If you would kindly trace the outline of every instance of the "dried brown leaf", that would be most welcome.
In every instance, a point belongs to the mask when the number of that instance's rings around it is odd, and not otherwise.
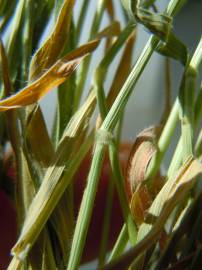
[[[139,187],[133,194],[131,199],[130,208],[136,224],[139,225],[141,225],[144,221],[146,214],[147,209],[149,208],[152,202],[151,196],[146,185]]]
[[[155,127],[151,127],[144,130],[138,135],[132,148],[127,167],[127,182],[131,189],[132,194],[133,193],[139,185],[143,183],[146,178],[146,172],[149,164],[152,158],[156,152],[157,150],[156,141],[159,128]]]
[[[70,25],[72,10],[75,1],[73,0],[65,0],[62,6],[60,11],[54,28],[52,32],[48,38],[45,42],[38,50],[33,57],[30,65],[29,76],[29,80],[32,81],[36,79],[43,74],[45,70],[53,65],[62,51],[65,45],[68,35]]]
[[[65,81],[74,71],[86,55],[96,49],[99,44],[100,40],[97,39],[86,44],[76,49],[56,62],[51,68],[38,79],[17,93],[7,98],[0,101],[0,111],[5,111],[11,109],[29,105],[36,102],[48,92],[53,88],[57,87]]]
[[[186,194],[193,186],[196,181],[197,176],[202,173],[202,164],[197,159],[193,159],[193,157],[190,157],[181,168],[175,178],[171,179],[166,183],[157,197],[150,208],[149,213],[155,217],[155,221],[154,225],[143,223],[140,227],[138,234],[138,242],[135,247],[128,250],[125,254],[121,256],[116,260],[102,268],[103,270],[124,269],[128,269],[129,265],[141,254],[150,248],[156,241],[161,236],[161,232],[163,231],[165,223],[176,205]]]

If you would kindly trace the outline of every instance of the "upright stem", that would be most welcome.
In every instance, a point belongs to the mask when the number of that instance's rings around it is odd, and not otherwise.
[[[104,147],[104,143],[98,140],[95,146],[95,150],[87,182],[87,186],[83,197],[76,226],[68,265],[67,270],[73,270],[78,268],[82,253],[89,224],[91,216],[96,192],[96,188],[98,183],[98,179],[100,175],[100,171],[103,159]],[[141,55],[136,63],[133,68],[128,78],[123,86],[111,108],[106,117],[101,127],[99,132],[103,133],[105,138],[109,138],[111,133],[116,125],[120,115],[124,108],[131,94],[138,79],[142,73],[153,52],[157,46],[159,41],[160,40],[154,36],[149,39]],[[168,7],[167,11],[168,15],[172,15],[178,5],[180,0],[171,0]]]
[[[88,0],[84,0],[82,5],[78,20],[77,25],[75,31],[76,41],[78,44],[80,37],[81,33],[83,28],[83,26],[85,19],[87,11],[90,1]]]
[[[90,55],[86,57],[82,63],[80,68],[77,86],[74,103],[74,111],[76,111],[79,105],[81,96],[83,91],[88,73],[88,71],[90,64],[91,60],[91,56]],[[95,36],[98,31],[101,21],[105,6],[105,5],[108,0],[99,0],[97,6],[96,14],[95,15],[92,23],[91,30],[89,38],[89,40],[95,37]]]

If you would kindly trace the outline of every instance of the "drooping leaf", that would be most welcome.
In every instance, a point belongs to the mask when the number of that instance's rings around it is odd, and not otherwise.
[[[156,50],[161,54],[171,57],[179,61],[184,65],[186,65],[188,58],[187,48],[181,40],[176,37],[172,31],[172,18],[165,13],[154,13],[144,8],[145,6],[143,2],[143,5],[138,1],[122,0],[123,4],[130,16],[134,18],[137,22],[142,24],[150,31],[155,35],[159,37],[160,42]],[[186,3],[181,1],[180,8]]]
[[[172,21],[171,17],[167,16],[164,14],[159,13],[157,14],[151,12],[145,9],[139,7],[135,9],[135,16],[137,20],[137,21],[141,23],[153,33],[157,35],[163,40],[166,42],[168,38],[168,36],[171,30],[172,25]]]
[[[188,58],[188,54],[187,49],[183,42],[181,42],[171,31],[166,42],[167,43],[161,41],[156,50],[157,52],[165,56],[167,56],[179,61],[185,66],[187,62]]]

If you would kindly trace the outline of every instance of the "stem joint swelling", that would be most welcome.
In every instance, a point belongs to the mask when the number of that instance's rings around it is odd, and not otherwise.
[[[96,137],[95,135],[96,143],[102,145],[107,145],[107,146],[113,141],[114,137],[112,133],[103,128],[99,128],[96,132]]]

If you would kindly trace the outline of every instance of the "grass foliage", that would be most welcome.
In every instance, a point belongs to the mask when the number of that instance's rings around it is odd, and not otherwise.
[[[107,209],[103,224],[102,242],[100,244],[99,269],[197,269],[202,259],[201,238],[201,215],[202,191],[197,188],[202,170],[202,133],[199,125],[202,114],[202,89],[197,89],[197,81],[200,76],[200,65],[202,61],[202,39],[198,41],[198,46],[191,55],[186,46],[175,34],[173,27],[173,18],[187,2],[183,0],[171,0],[163,13],[157,10],[158,1],[140,0],[98,0],[95,12],[89,12],[93,23],[89,26],[88,41],[81,45],[80,37],[83,32],[83,26],[88,14],[90,0],[83,0],[77,19],[74,12],[77,0],[22,0],[16,1],[2,0],[0,4],[0,30],[3,37],[0,41],[1,77],[0,123],[1,127],[1,155],[4,155],[5,144],[11,143],[16,165],[16,185],[14,195],[18,224],[18,239],[11,251],[12,259],[8,269],[59,269],[76,270],[81,264],[82,254],[89,225],[91,218],[105,151],[108,151],[113,176],[110,182],[107,203],[112,203],[112,189],[115,184],[123,214],[124,225],[114,246],[108,257],[106,247],[110,213]],[[144,131],[136,138],[127,169],[127,178],[123,174],[118,157],[124,110],[131,95],[136,89],[136,84],[154,52],[161,54],[165,59],[165,106],[161,121],[156,129],[152,128]],[[74,177],[83,159],[93,146],[94,150],[85,190],[76,222],[73,215],[74,201],[72,194]],[[50,91],[57,91],[57,105],[52,136],[48,132],[38,101]],[[180,88],[172,105],[171,99],[170,62],[172,58],[183,65]],[[150,33],[150,37],[137,61],[133,63],[133,54],[138,26],[143,25]],[[160,169],[162,161],[173,138],[177,126],[182,127],[178,144],[167,171],[163,176]],[[107,90],[104,83],[112,62],[116,58],[119,52],[121,56],[114,76],[111,80],[111,86]],[[51,20],[55,21],[42,46],[37,48],[47,24]],[[92,58],[98,49],[102,55],[102,59],[93,66],[93,74],[89,73]],[[128,201],[124,183],[127,179],[131,185],[132,199]],[[91,77],[91,86],[85,99],[81,102],[88,77]],[[121,9],[125,23],[121,23],[116,11],[116,4]],[[103,30],[100,26],[105,13],[108,18],[108,24]],[[98,115],[96,121],[91,120],[97,107]],[[102,48],[99,43],[105,43]]]

